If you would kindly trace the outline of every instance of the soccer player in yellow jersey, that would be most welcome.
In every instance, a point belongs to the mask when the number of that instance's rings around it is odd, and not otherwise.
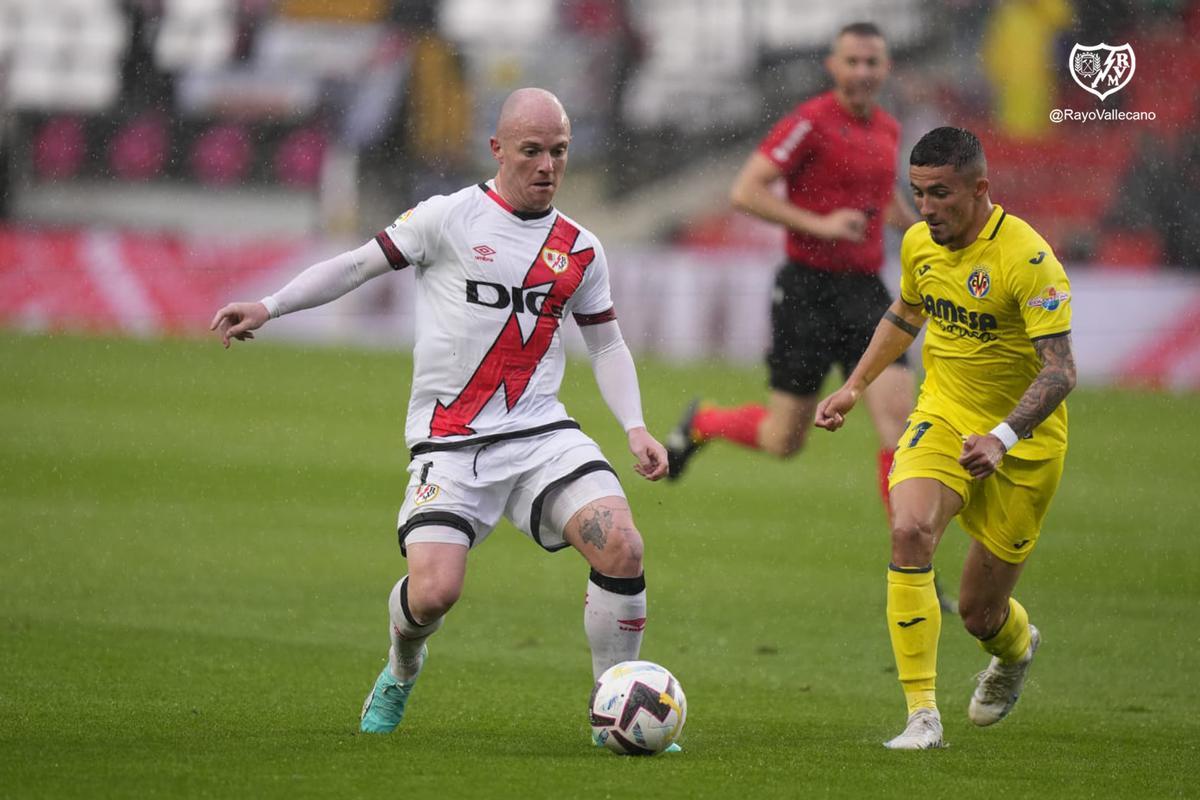
[[[976,725],[988,726],[1004,718],[1016,703],[1041,637],[1012,593],[1059,482],[1066,450],[1067,414],[1063,400],[1076,383],[1070,335],[1071,293],[1066,273],[1044,240],[1027,224],[991,202],[984,153],[979,140],[967,130],[945,127],[930,131],[912,148],[909,183],[922,220],[906,231],[901,250],[902,271],[900,296],[883,316],[862,359],[842,387],[817,405],[815,425],[837,431],[868,385],[910,345],[927,319],[930,323],[922,353],[926,375],[916,405],[898,444],[891,478],[892,546],[887,585],[887,623],[908,711],[906,730],[884,745],[895,750],[943,747],[943,728],[935,697],[936,655],[942,617],[933,584],[932,556],[950,520],[956,517],[972,539],[963,569],[959,600],[962,623],[992,657],[970,701],[968,715]]]

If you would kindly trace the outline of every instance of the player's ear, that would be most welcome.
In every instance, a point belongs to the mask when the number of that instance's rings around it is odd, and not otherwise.
[[[498,139],[494,136],[489,139],[490,148],[494,159],[499,163],[503,163],[501,145]]]
[[[979,177],[976,181],[974,196],[977,199],[982,198],[987,195],[990,187],[989,181],[987,177]]]

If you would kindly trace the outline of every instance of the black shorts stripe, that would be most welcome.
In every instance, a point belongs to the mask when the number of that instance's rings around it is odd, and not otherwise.
[[[407,555],[405,544],[406,537],[413,530],[419,527],[433,525],[452,528],[460,531],[466,535],[472,546],[475,539],[475,531],[468,520],[451,512],[435,511],[413,514],[398,530],[398,540],[402,555]]]
[[[565,548],[570,545],[566,542],[553,546],[547,546],[542,542],[540,534],[540,526],[543,504],[550,492],[587,474],[599,471],[607,471],[616,476],[616,472],[607,461],[595,460],[580,465],[566,475],[554,480],[543,489],[531,503],[530,531],[535,541],[547,551],[554,552]]]
[[[431,441],[421,442],[413,446],[409,454],[413,457],[429,452],[450,451],[476,446],[493,444],[498,442],[534,436],[553,431],[569,429],[580,429],[579,423],[574,420],[567,419],[527,429],[452,441]]]

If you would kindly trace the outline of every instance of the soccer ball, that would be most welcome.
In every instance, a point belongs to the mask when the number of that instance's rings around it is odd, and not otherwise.
[[[589,703],[589,716],[595,741],[616,753],[626,755],[654,755],[664,750],[678,739],[686,718],[686,699],[680,684],[667,669],[649,661],[627,661],[615,665],[604,672],[593,687]]]

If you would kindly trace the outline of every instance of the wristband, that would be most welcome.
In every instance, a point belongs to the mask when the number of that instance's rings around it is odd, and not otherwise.
[[[1010,451],[1014,445],[1018,442],[1018,436],[1006,422],[1001,422],[989,432],[994,436],[1000,440],[1004,446],[1006,452]]]

